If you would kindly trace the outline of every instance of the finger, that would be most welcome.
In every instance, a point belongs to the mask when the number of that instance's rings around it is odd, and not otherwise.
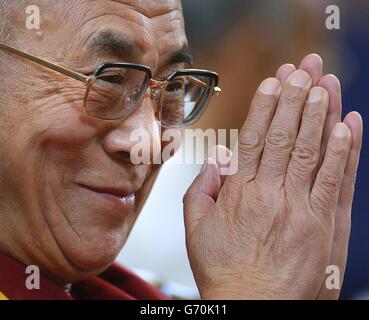
[[[338,208],[348,212],[351,208],[352,204],[357,171],[359,162],[360,154],[362,146],[363,126],[363,122],[361,117],[359,113],[355,112],[350,112],[345,118],[344,123],[350,128],[352,135],[352,148],[351,148],[347,164],[338,203]]]
[[[230,166],[231,163],[232,153],[227,147],[220,145],[213,147],[210,151],[209,156],[211,159],[215,159],[216,162],[218,166],[219,170],[220,179],[221,183],[220,187],[222,187],[226,178],[228,174],[228,170]]]
[[[251,103],[249,114],[239,134],[238,152],[233,155],[238,157],[238,173],[231,178],[233,179],[237,179],[243,182],[247,182],[253,179],[257,172],[262,151],[263,151],[266,135],[277,106],[281,91],[281,84],[276,78],[270,78],[263,81],[259,87]]]
[[[220,186],[221,184],[218,167],[216,163],[212,158],[208,158],[205,162],[199,174],[187,191],[183,199],[184,209],[184,221],[187,235],[190,235],[198,223],[213,207],[220,191]]]
[[[347,125],[343,123],[338,123],[335,127],[329,140],[325,157],[321,168],[320,169],[311,192],[310,201],[311,206],[314,212],[320,212],[325,213],[329,221],[333,220],[337,206],[338,197],[340,191],[349,152],[351,148],[351,132]]]
[[[313,85],[313,86],[317,86],[323,74],[323,61],[321,57],[317,54],[309,54],[303,59],[299,67],[299,69],[303,70],[309,73],[312,79]]]
[[[305,106],[302,118],[300,130],[293,150],[290,162],[288,167],[286,179],[286,186],[291,188],[294,190],[304,190],[310,192],[310,187],[313,180],[314,171],[318,163],[320,152],[322,133],[329,105],[329,97],[327,91],[320,87],[315,87],[310,90],[308,99]]]
[[[334,127],[337,123],[341,122],[342,112],[342,108],[341,87],[340,83],[337,77],[333,75],[324,75],[319,82],[319,86],[323,87],[328,91],[330,99],[330,103],[323,134],[320,157],[319,161],[315,175],[316,175],[323,162],[328,142]]]
[[[343,181],[338,200],[338,207],[335,220],[335,230],[330,265],[338,266],[340,273],[340,289],[342,286],[347,261],[349,240],[351,225],[351,211],[355,186],[356,177],[362,145],[363,125],[361,117],[357,112],[352,112],[346,116],[344,123],[350,128],[352,136],[352,145],[346,166]],[[338,299],[339,297],[340,290],[329,290],[324,284],[319,295],[319,299]]]
[[[295,71],[296,71],[296,67],[292,64],[284,64],[279,68],[277,72],[276,77],[280,82],[282,86],[284,85],[290,75]]]
[[[283,185],[289,161],[291,156],[291,152],[294,145],[302,115],[303,108],[309,91],[311,87],[311,78],[304,70],[297,70],[289,77],[283,89],[275,115],[267,134],[265,146],[256,179],[258,179],[262,182]]]

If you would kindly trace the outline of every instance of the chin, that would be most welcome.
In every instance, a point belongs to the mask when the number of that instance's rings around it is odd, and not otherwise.
[[[116,228],[107,228],[86,223],[82,230],[75,227],[67,226],[63,229],[58,230],[56,229],[53,230],[54,236],[63,255],[70,265],[77,270],[91,274],[91,273],[96,274],[110,266],[116,258],[124,245],[128,237],[130,228],[126,223]]]
[[[83,272],[97,274],[111,265],[114,261],[125,243],[126,239],[125,235],[104,235],[102,236],[97,234],[94,238],[92,235],[80,240],[73,245],[64,247],[62,251],[72,266]]]
[[[116,258],[126,241],[127,236],[123,234],[116,235],[113,233],[109,234],[91,233],[76,241],[66,241],[62,243],[58,243],[60,255],[57,256],[61,258],[57,266],[51,266],[52,270],[48,269],[53,274],[53,278],[57,278],[61,283],[76,282],[82,281],[99,274],[109,268]],[[60,238],[61,235],[55,236]]]
[[[115,207],[109,208],[101,206],[109,204],[108,200],[97,202],[92,201],[89,194],[81,193],[76,192],[72,197],[69,193],[62,199],[55,199],[53,195],[49,194],[44,198],[43,215],[58,250],[58,260],[65,260],[58,262],[59,266],[64,266],[64,270],[57,270],[61,279],[70,282],[80,281],[91,276],[97,275],[106,269],[113,263],[126,241],[133,224],[136,217],[136,212],[135,208],[128,211],[120,211]]]

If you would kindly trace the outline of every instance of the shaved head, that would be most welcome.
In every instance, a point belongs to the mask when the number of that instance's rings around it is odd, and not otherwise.
[[[14,44],[19,40],[19,35],[27,33],[28,29],[27,31],[25,24],[27,17],[26,8],[31,5],[37,5],[42,12],[47,10],[42,10],[47,7],[53,2],[57,3],[58,2],[47,0],[0,0],[0,15],[1,19],[0,24],[0,41]],[[30,31],[33,32],[34,30]]]
[[[16,5],[20,5],[15,1],[3,0],[1,1],[0,2],[0,18],[1,16],[0,25],[0,40],[1,42],[5,42],[9,34],[9,20],[10,6],[13,7]]]
[[[19,28],[19,24],[17,22],[17,12],[19,12],[21,6],[23,1],[0,0],[0,42],[6,44],[12,43],[15,44],[16,42],[16,35]],[[18,75],[17,72],[20,68],[14,67],[12,70],[13,77],[9,76],[7,71],[9,68],[10,55],[6,52],[0,50],[0,73],[4,75],[3,79],[7,81],[0,81],[0,93],[1,97],[0,102],[0,123],[2,123],[4,116],[3,111],[9,104],[10,97],[15,100],[19,98],[19,92],[17,92],[17,87],[15,86],[15,82],[14,78]]]
[[[26,1],[10,0],[0,0],[0,18],[1,16],[0,25],[0,41],[5,42],[12,41],[16,42],[16,35],[19,31],[22,21],[23,16],[25,20],[25,9],[29,4],[26,3]],[[22,14],[19,13],[22,11]]]

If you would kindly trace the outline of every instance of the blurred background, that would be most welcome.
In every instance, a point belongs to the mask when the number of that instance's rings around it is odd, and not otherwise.
[[[221,76],[222,96],[215,99],[197,127],[203,128],[239,129],[246,118],[250,101],[258,85],[264,78],[273,76],[280,65],[288,62],[297,65],[306,54],[313,52],[320,54],[325,62],[324,73],[335,73],[342,82],[344,106],[344,113],[356,110],[362,114],[365,126],[369,120],[369,1],[365,0],[345,1],[303,0],[184,0],[183,4],[188,36],[195,56],[195,67],[216,70]],[[151,282],[161,284],[164,292],[186,298],[196,297],[197,291],[188,262],[185,248],[182,209],[182,198],[186,190],[199,171],[199,166],[183,165],[175,165],[168,163],[164,167],[149,199],[125,247],[117,259]],[[369,199],[368,195],[369,159],[369,138],[368,131],[364,129],[364,143],[353,210],[349,260],[341,298],[346,299],[369,299]],[[333,4],[340,8],[340,30],[328,30],[325,23],[327,16],[326,7]]]

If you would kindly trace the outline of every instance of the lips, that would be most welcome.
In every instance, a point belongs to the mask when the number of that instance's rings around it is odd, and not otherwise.
[[[99,196],[103,197],[107,200],[110,200],[120,205],[125,207],[134,205],[135,201],[135,195],[136,191],[122,188],[108,187],[101,187],[89,186],[82,184],[77,184],[81,187],[90,191]]]
[[[129,196],[135,193],[133,190],[131,191],[127,189],[120,188],[106,187],[93,187],[84,185],[80,185],[83,187],[95,192],[104,194],[108,194],[121,198]]]

